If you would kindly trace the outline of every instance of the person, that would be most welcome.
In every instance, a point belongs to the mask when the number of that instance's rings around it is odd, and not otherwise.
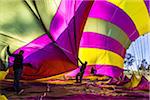
[[[13,69],[14,73],[14,90],[18,93],[16,94],[21,94],[24,90],[20,88],[20,84],[19,80],[20,80],[23,68],[23,55],[24,51],[22,50],[20,50],[18,54],[11,54],[9,50],[9,46],[8,45],[7,50],[8,55],[14,57]],[[29,64],[27,65],[31,66],[31,64]]]
[[[5,66],[5,65],[2,60],[1,58],[0,60],[0,71],[6,71],[7,69]]]
[[[94,75],[96,74],[96,70],[93,66],[91,69],[91,74]]]
[[[80,69],[80,71],[76,76],[76,83],[81,83],[82,81],[83,76],[87,63],[87,62],[86,60],[84,64],[79,58],[79,61],[82,65]],[[80,82],[79,80],[80,78]]]

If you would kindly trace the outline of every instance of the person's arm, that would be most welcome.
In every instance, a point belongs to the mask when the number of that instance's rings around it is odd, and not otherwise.
[[[9,45],[7,48],[7,52],[9,56],[11,56],[15,57],[15,54],[11,54],[9,50]]]
[[[28,63],[23,63],[23,65],[28,66],[32,68],[33,67],[32,64]]]
[[[82,64],[83,64],[81,60],[78,58],[79,62]]]

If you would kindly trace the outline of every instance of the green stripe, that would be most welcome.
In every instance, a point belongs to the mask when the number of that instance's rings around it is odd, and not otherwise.
[[[111,23],[100,19],[94,18],[88,18],[84,29],[84,32],[94,32],[108,36],[116,40],[122,44],[125,49],[126,47],[126,50],[129,46],[131,42],[125,32],[119,28],[115,25]]]
[[[37,7],[38,9],[42,20],[44,24],[47,29],[48,30],[49,30],[50,24],[59,6],[61,2],[61,0],[38,0],[36,1]]]

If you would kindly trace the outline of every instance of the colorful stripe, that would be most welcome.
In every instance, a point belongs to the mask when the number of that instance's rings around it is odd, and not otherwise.
[[[124,31],[123,31],[115,25],[111,23],[100,19],[95,18],[91,18],[89,16],[86,22],[86,24],[84,28],[84,32],[93,32],[104,35],[108,36],[116,40],[123,45],[123,47],[127,49],[129,46],[131,42],[130,40]]]
[[[124,58],[125,52],[125,48],[117,41],[112,38],[109,37],[104,35],[91,32],[84,32],[82,36],[85,38],[82,38],[80,44],[80,48],[95,48],[107,50],[111,51],[118,54]]]
[[[74,77],[80,72],[80,67],[70,72],[65,74],[65,76]],[[94,65],[87,65],[83,76],[87,76],[91,75],[91,68],[96,66]]]
[[[77,65],[77,60],[78,52],[80,41],[86,20],[90,11],[90,9],[93,3],[92,1],[83,1],[80,5],[75,13],[73,18],[69,20],[71,21],[69,22],[67,28],[66,26],[66,30],[64,26],[63,28],[65,29],[57,39],[56,41],[59,47],[63,48],[63,50],[66,55],[73,63]]]
[[[51,24],[50,25],[50,34],[53,36],[54,40],[57,40],[58,38],[64,31],[68,26],[68,23],[69,25],[71,19],[73,18],[75,13],[79,8],[80,5],[81,7],[81,3],[85,3],[87,4],[90,2],[82,2],[82,0],[77,1],[79,2],[73,1],[69,2],[68,0],[61,0],[61,2],[58,9],[57,10],[56,14],[55,15],[52,20]]]
[[[56,75],[69,71],[73,70],[78,67],[77,66],[73,64],[63,52],[62,50],[61,50],[56,46],[51,43],[47,45],[44,48],[40,49],[37,51],[28,56],[24,61],[24,63],[28,63],[32,64],[32,67],[26,66],[24,67],[23,74],[24,72],[23,77],[23,78],[29,80],[41,78],[48,77],[55,75]],[[14,72],[10,71],[11,74]]]
[[[115,66],[105,65],[100,65],[96,64],[98,65],[88,65],[86,68],[83,76],[87,76],[91,75],[91,71],[92,67],[95,68],[96,72],[95,74],[98,75],[104,75],[112,77],[118,77],[122,74],[123,70],[124,69],[121,69]],[[65,76],[74,77],[78,74],[77,73],[81,72],[80,71],[80,68],[78,68],[66,74]]]
[[[107,1],[115,5],[121,9],[131,18],[135,25],[137,30],[138,30],[139,34],[142,35],[146,33],[150,32],[150,27],[149,29],[150,23],[150,17],[144,2],[144,0],[130,0],[132,1],[126,0],[122,0],[124,1],[120,3],[119,1],[113,0],[109,0]],[[124,23],[129,27],[125,27],[129,29],[130,29],[130,26],[129,25],[124,18],[120,19],[126,22]],[[135,29],[131,29],[134,31],[132,32],[136,31],[135,32],[137,31]],[[119,21],[119,19],[116,20]]]
[[[123,10],[111,3],[104,1],[95,1],[92,7],[90,12],[89,17],[102,19],[110,22],[114,24],[119,27],[127,34],[131,41],[134,41],[139,35],[139,34],[133,22],[130,18]],[[96,13],[97,12],[99,13]]]
[[[26,45],[21,48],[17,49],[14,53],[15,54],[19,52],[20,50],[24,50],[25,51],[24,54],[24,59],[25,59],[32,54],[38,51],[38,50],[43,48],[47,45],[52,42],[46,34],[43,35],[32,41]],[[10,57],[10,62],[13,62],[13,57]]]
[[[96,65],[97,70],[96,74],[100,75],[104,75],[109,76],[115,78],[113,77],[118,77],[122,74],[120,73],[123,73],[123,69],[119,68],[115,66],[110,65],[112,66],[108,65]]]
[[[123,63],[124,59],[119,55],[113,52],[106,50],[94,48],[80,48],[79,51],[79,57],[83,62],[86,61],[88,62],[88,65],[93,65],[97,64],[100,65],[98,64],[103,65],[108,65],[117,66],[119,68],[123,68]],[[79,65],[81,66],[80,62]]]

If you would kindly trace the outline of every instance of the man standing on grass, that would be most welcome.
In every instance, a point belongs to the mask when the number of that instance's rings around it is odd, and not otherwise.
[[[9,50],[9,46],[8,45],[7,50],[8,55],[14,57],[13,69],[14,73],[14,88],[17,93],[17,94],[21,94],[24,90],[20,88],[20,85],[19,80],[20,80],[23,68],[23,55],[24,51],[23,50],[19,50],[21,51],[17,54],[11,54]]]
[[[82,65],[80,69],[80,71],[76,76],[76,83],[81,83],[82,81],[83,76],[87,63],[87,62],[86,60],[84,64],[79,58],[79,61]],[[78,77],[80,80],[81,81],[78,81]]]

